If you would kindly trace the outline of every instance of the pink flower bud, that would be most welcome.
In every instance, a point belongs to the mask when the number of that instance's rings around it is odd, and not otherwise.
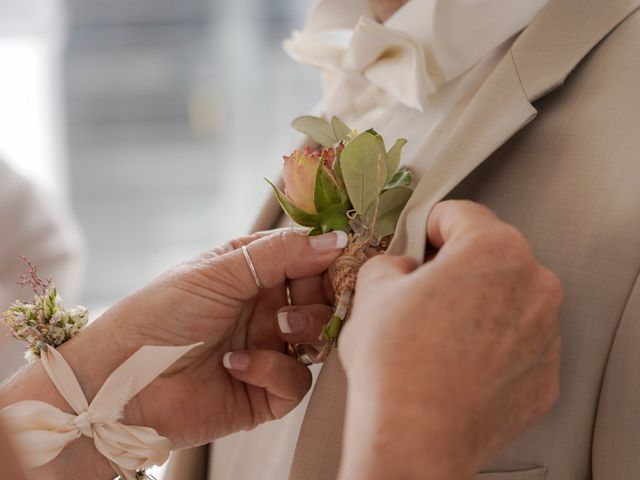
[[[317,171],[321,156],[318,151],[311,153],[308,146],[303,152],[296,150],[289,156],[284,156],[284,165],[283,176],[285,188],[285,194],[289,201],[302,210],[310,214],[317,213],[314,202],[314,195]]]

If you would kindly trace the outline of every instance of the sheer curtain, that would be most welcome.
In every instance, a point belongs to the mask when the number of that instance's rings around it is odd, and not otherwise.
[[[2,72],[0,82],[0,155],[19,172],[48,189],[66,195],[66,173],[62,107],[61,58],[64,35],[65,14],[60,0],[0,0],[0,63]]]

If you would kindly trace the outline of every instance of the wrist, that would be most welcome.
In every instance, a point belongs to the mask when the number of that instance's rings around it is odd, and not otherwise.
[[[83,436],[67,445],[52,461],[30,471],[35,479],[41,477],[55,480],[73,478],[79,478],[83,473],[87,478],[106,479],[111,479],[115,477],[113,470],[104,456],[98,452],[91,438]],[[22,368],[0,386],[0,408],[25,400],[35,400],[45,402],[69,414],[76,414],[53,385],[40,360]],[[76,347],[71,345],[71,340],[68,346],[61,346],[58,350],[65,350],[63,355],[75,371],[79,362],[73,360],[80,357],[75,357]],[[94,383],[88,376],[76,374],[83,390]],[[95,357],[91,362],[100,362]],[[93,397],[86,395],[89,401]],[[81,343],[74,339],[73,343]]]
[[[477,469],[477,460],[462,431],[447,413],[427,405],[412,405],[405,400],[380,402],[370,395],[365,398],[350,395],[347,411],[340,476],[340,480],[373,480],[393,478],[435,480],[446,478],[450,480],[471,480]]]
[[[72,369],[89,404],[106,379],[124,360],[120,347],[114,342],[108,329],[96,322],[82,330],[76,337],[57,348]],[[58,479],[78,478],[83,475],[88,478],[105,479],[113,479],[116,475],[108,461],[95,447],[93,439],[83,436],[67,445],[51,462],[31,471],[35,477]],[[40,360],[24,367],[0,386],[0,408],[25,400],[38,400],[49,404],[67,413],[76,414],[53,385]],[[125,411],[125,418],[121,422],[136,424],[135,408],[127,404]]]

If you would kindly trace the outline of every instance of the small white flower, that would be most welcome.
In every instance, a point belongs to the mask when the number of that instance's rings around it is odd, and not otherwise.
[[[48,344],[57,347],[77,334],[81,328],[85,326],[88,321],[88,311],[85,307],[79,306],[69,311],[65,310],[62,299],[58,294],[53,284],[49,284],[44,294],[36,294],[33,303],[24,303],[17,301],[3,314],[4,323],[9,327],[12,332],[13,336],[28,343],[29,349],[24,356],[31,362],[39,356],[42,345]]]

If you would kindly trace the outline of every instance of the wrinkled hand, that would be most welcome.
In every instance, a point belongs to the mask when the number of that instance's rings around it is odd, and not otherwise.
[[[466,201],[448,201],[435,206],[428,223],[428,242],[439,250],[434,259],[419,267],[406,257],[378,256],[367,263],[360,272],[353,312],[341,336],[339,352],[348,377],[349,394],[342,478],[471,478],[475,470],[518,434],[538,420],[549,410],[558,397],[560,342],[557,313],[561,302],[561,287],[556,277],[536,261],[524,238],[515,228],[500,221],[484,207]],[[429,463],[433,477],[426,474],[424,463]]]
[[[128,408],[127,423],[153,427],[173,441],[175,448],[197,445],[241,429],[250,429],[261,423],[284,416],[300,402],[311,385],[310,371],[294,358],[286,355],[284,342],[278,335],[276,312],[287,304],[285,281],[293,278],[292,287],[311,304],[327,302],[322,274],[340,252],[336,241],[345,239],[332,232],[315,238],[290,231],[281,231],[275,234],[246,237],[217,248],[197,259],[180,265],[110,309],[96,322],[96,328],[113,333],[123,361],[143,345],[184,345],[202,341],[206,344],[194,349],[134,398]],[[264,290],[258,289],[241,250],[241,245],[247,245]]]

